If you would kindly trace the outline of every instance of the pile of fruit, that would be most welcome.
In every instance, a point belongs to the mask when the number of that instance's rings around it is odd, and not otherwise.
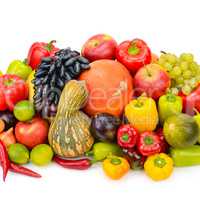
[[[179,57],[174,54],[162,51],[160,56],[155,55],[144,41],[140,39],[128,40],[118,44],[111,36],[104,34],[98,34],[88,39],[79,52],[70,48],[60,49],[55,46],[55,40],[49,43],[37,42],[30,47],[27,58],[23,61],[15,60],[11,62],[5,74],[0,73],[0,163],[3,173],[3,181],[6,178],[8,171],[38,178],[42,176],[23,165],[30,162],[39,166],[43,166],[53,162],[65,168],[80,170],[85,170],[97,163],[102,162],[102,168],[106,175],[112,179],[119,179],[132,170],[144,170],[147,175],[154,180],[164,180],[172,174],[174,166],[178,167],[200,165],[200,67],[191,53],[183,53]]]

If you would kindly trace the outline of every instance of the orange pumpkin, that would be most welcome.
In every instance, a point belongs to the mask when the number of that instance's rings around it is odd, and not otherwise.
[[[89,93],[89,97],[86,106],[84,107],[84,111],[91,116],[92,116],[98,113],[108,113],[112,114],[116,116],[120,116],[123,112],[124,108],[132,98],[133,93],[133,89],[132,78],[125,66],[118,62],[113,60],[109,60],[103,59],[105,60],[99,60],[95,61],[90,64],[91,68],[80,75],[79,80],[85,80]]]

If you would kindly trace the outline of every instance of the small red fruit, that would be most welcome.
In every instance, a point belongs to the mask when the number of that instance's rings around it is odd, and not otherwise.
[[[95,35],[88,39],[84,45],[83,44],[82,50],[81,52],[83,56],[87,58],[90,62],[101,59],[114,59],[115,57],[115,50],[117,46],[117,42],[110,36],[106,34],[97,34],[99,35]]]
[[[32,148],[37,145],[40,144],[45,143],[47,139],[48,134],[48,130],[49,126],[46,120],[43,119],[38,117],[36,117],[31,120],[32,121],[26,122],[18,122],[15,128],[15,132],[17,141],[22,144],[26,145],[28,148]]]

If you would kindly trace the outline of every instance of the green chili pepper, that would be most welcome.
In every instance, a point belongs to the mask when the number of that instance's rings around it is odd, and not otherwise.
[[[171,116],[182,112],[182,98],[173,94],[169,93],[165,95],[164,95],[159,98],[158,107],[160,121],[161,125],[162,125],[167,118]]]
[[[200,146],[198,145],[193,145],[193,146],[181,149],[177,149],[171,148],[170,150],[170,154],[174,162],[174,165],[178,167],[191,166],[196,165],[200,165]]]
[[[93,149],[85,154],[87,155],[85,156],[92,156],[95,161],[101,161],[103,160],[109,155],[121,156],[122,155],[122,151],[120,147],[116,144],[103,142],[98,142],[93,145]]]

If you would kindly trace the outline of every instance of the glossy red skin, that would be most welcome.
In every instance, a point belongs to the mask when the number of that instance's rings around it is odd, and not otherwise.
[[[28,87],[25,81],[19,77],[15,75],[9,75],[5,74],[7,75],[0,76],[0,111],[3,111],[8,109],[11,111],[13,111],[15,104],[20,101],[28,98]],[[5,81],[9,81],[7,80],[12,80],[13,82],[13,84],[8,86],[4,84]]]
[[[7,150],[5,145],[0,139],[0,165],[3,171],[3,181],[5,181],[8,171],[10,167],[10,162],[8,156]]]
[[[20,165],[15,164],[11,162],[10,165],[9,171],[10,171],[21,174],[28,176],[37,178],[41,178],[41,175],[31,170]]]
[[[124,124],[126,125],[121,125],[118,130],[117,133],[117,142],[120,147],[125,148],[132,148],[136,145],[139,135],[138,131],[131,125],[129,124]],[[122,137],[123,137],[124,134],[128,134],[129,138],[128,141],[123,141]]]
[[[11,144],[15,144],[16,142],[16,137],[15,139],[13,128],[10,128],[10,129],[1,133],[0,134],[0,140],[3,141],[4,145],[8,148]]]
[[[16,138],[18,142],[23,144],[29,148],[31,149],[32,148],[39,144],[46,143],[48,135],[48,129],[49,127],[47,121],[41,118],[37,117],[36,117],[31,120],[32,121],[26,122],[18,122],[15,128],[15,132]]]
[[[78,160],[68,160],[60,158],[61,157],[54,156],[53,160],[58,164],[63,167],[65,168],[72,169],[81,170],[85,170],[89,168],[89,166],[90,168],[92,164],[91,160],[87,159],[89,158],[85,158]]]
[[[140,69],[136,74],[133,80],[133,84],[135,89],[135,94],[136,96],[140,96],[141,94],[146,93],[148,97],[151,97],[156,100],[161,96],[165,94],[168,87],[169,89],[171,82],[169,75],[165,71],[158,67],[160,65],[154,64],[150,64]],[[148,70],[151,74],[151,76],[148,76],[147,71]],[[149,69],[153,67],[150,66],[155,66],[153,65],[158,66],[153,68],[155,69]]]
[[[200,112],[200,84],[194,91],[187,96],[185,95],[181,92],[179,93],[180,94],[178,95],[182,97],[183,107],[183,112],[187,113],[185,114],[193,115],[195,114],[195,110],[193,109],[197,109],[198,112]]]
[[[144,41],[139,39],[135,39],[131,41],[128,40],[123,42],[117,46],[116,51],[116,59],[127,67],[129,71],[133,74],[134,74],[142,67],[147,64],[151,63],[151,51],[150,49]],[[132,43],[135,43],[136,45],[140,50],[139,54],[135,55],[132,55],[128,53],[128,49],[129,49]]]
[[[82,48],[81,54],[91,62],[96,60],[105,59],[115,59],[115,51],[117,46],[117,42],[110,36],[105,34],[97,34],[99,35],[95,35],[88,39]],[[99,44],[96,46],[95,46],[93,41],[97,41]]]
[[[48,43],[40,42],[36,42],[34,43],[33,43],[29,50],[27,60],[27,64],[33,68],[31,69],[37,69],[40,63],[42,58],[45,57],[54,56],[54,55],[59,49],[52,44],[51,49],[50,51],[44,48],[48,45]]]
[[[160,152],[163,153],[167,153],[169,149],[169,146],[164,137],[163,130],[164,129],[160,128],[156,131],[156,135],[158,135],[160,140],[161,150]]]
[[[144,156],[149,156],[154,154],[162,152],[161,151],[161,145],[159,136],[154,133],[154,132],[147,131],[142,133],[141,133],[138,140],[137,145],[137,147],[140,153]],[[145,144],[145,138],[147,137],[151,137],[153,141],[153,142],[154,143],[149,145]]]

